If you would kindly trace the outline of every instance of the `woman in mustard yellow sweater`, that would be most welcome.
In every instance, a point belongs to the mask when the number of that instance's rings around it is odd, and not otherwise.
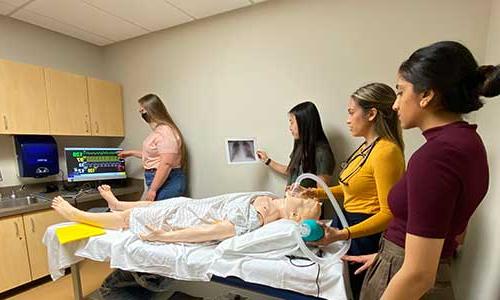
[[[342,169],[339,178],[339,185],[329,188],[337,200],[343,200],[343,208],[349,227],[340,229],[343,225],[336,219],[332,226],[325,228],[325,237],[316,244],[325,245],[338,240],[352,239],[349,255],[360,255],[372,253],[378,250],[378,244],[382,233],[386,228],[392,217],[387,200],[389,191],[403,174],[405,165],[403,151],[403,142],[397,114],[391,109],[397,96],[392,88],[384,84],[378,83],[373,83],[362,87],[352,94],[348,106],[348,116],[347,123],[353,137],[363,137],[364,141],[342,165]],[[351,288],[355,299],[358,299],[365,273],[353,274],[359,265],[350,265],[349,270]],[[327,196],[322,189],[308,190],[320,198]]]

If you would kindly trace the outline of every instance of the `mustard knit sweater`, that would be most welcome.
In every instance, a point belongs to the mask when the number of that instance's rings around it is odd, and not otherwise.
[[[343,179],[352,174],[346,183],[329,188],[337,200],[343,199],[343,203],[344,209],[348,212],[357,213],[372,214],[372,216],[360,223],[349,227],[351,234],[351,238],[363,237],[384,231],[393,217],[388,205],[388,194],[393,185],[400,179],[404,172],[405,166],[404,156],[402,151],[397,144],[386,139],[381,139],[375,145],[363,166],[356,171],[364,157],[358,156],[350,162],[348,166],[341,172],[340,177]],[[320,188],[315,190],[316,194],[318,198],[326,198],[326,193]],[[360,153],[361,149],[359,149],[356,154]]]

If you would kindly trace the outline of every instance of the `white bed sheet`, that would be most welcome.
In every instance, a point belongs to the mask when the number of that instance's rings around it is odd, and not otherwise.
[[[49,271],[54,281],[64,275],[64,269],[86,258],[97,261],[109,261],[111,267],[131,271],[151,273],[182,280],[209,281],[213,274],[222,277],[235,276],[245,281],[298,292],[305,294],[316,296],[317,292],[316,277],[318,269],[317,264],[304,268],[299,268],[290,264],[288,258],[276,259],[257,258],[245,256],[222,256],[216,255],[216,245],[165,244],[144,242],[138,239],[129,231],[106,230],[106,234],[81,241],[60,245],[55,234],[55,228],[72,223],[63,223],[50,226],[47,230],[43,240],[48,249]],[[319,279],[320,297],[328,299],[335,299],[342,300],[347,299],[343,276],[343,264],[339,262],[321,267]],[[308,262],[296,261],[305,264]]]

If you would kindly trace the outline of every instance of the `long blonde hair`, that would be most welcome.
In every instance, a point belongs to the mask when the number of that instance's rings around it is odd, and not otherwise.
[[[160,98],[155,94],[148,94],[138,99],[138,102],[142,107],[150,116],[150,122],[154,122],[158,125],[166,125],[172,127],[176,131],[180,138],[181,142],[182,167],[185,171],[187,167],[186,147],[183,136],[180,130],[168,112],[164,104]]]
[[[359,104],[365,112],[373,108],[377,110],[377,114],[375,118],[375,131],[378,136],[382,138],[386,138],[394,142],[404,151],[404,144],[402,136],[402,131],[397,114],[392,108],[397,96],[391,87],[382,83],[371,83],[357,89],[350,97]]]

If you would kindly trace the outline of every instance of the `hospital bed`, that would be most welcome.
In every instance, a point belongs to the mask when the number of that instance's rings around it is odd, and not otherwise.
[[[75,299],[83,299],[78,264],[81,260],[88,259],[96,261],[109,261],[110,267],[130,271],[150,273],[181,280],[198,281],[211,281],[246,289],[283,299],[347,299],[343,262],[336,258],[328,264],[315,264],[300,258],[301,254],[295,243],[288,232],[291,228],[288,220],[281,220],[266,225],[252,232],[226,240],[219,244],[171,244],[144,242],[128,231],[106,230],[106,234],[62,245],[57,240],[55,228],[73,223],[64,223],[51,226],[47,229],[43,241],[48,251],[49,269],[52,279],[56,280],[64,275],[65,268],[71,267]],[[324,249],[323,258],[335,257],[335,247]]]

